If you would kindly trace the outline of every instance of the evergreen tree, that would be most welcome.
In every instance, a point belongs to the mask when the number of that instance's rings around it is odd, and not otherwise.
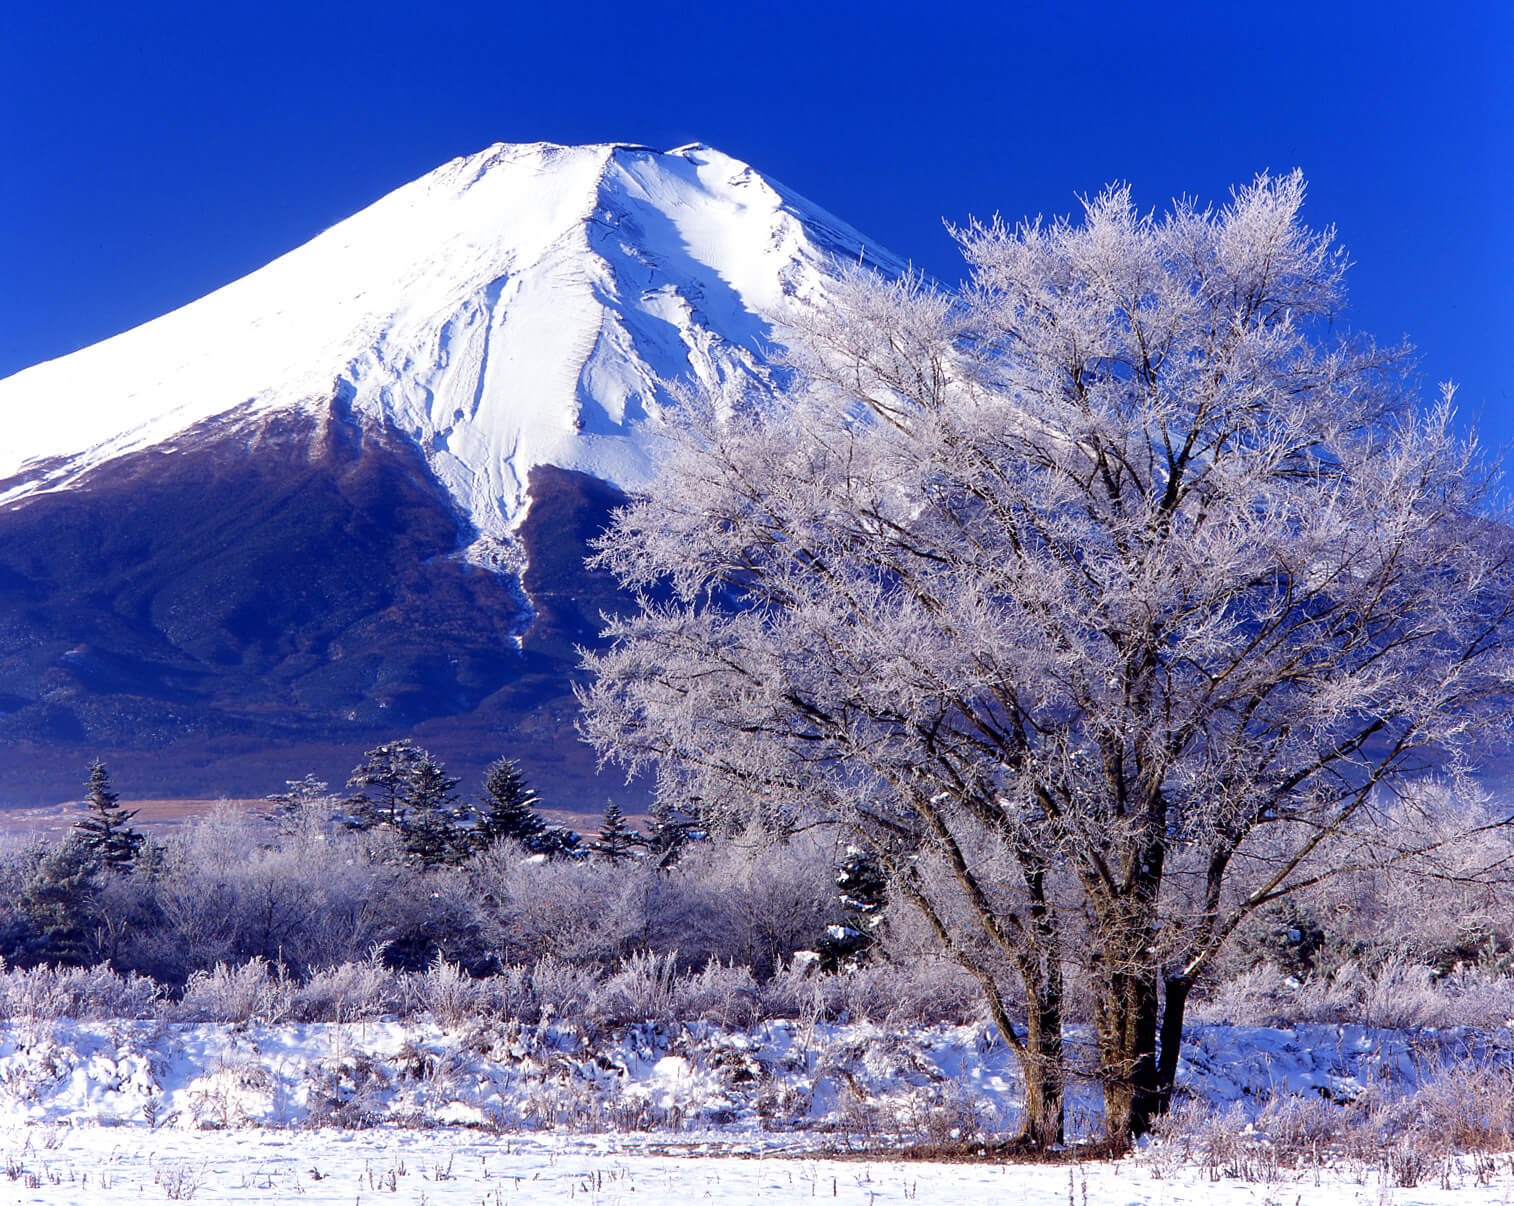
[[[836,882],[843,903],[849,910],[875,921],[881,914],[887,903],[887,877],[875,856],[856,847],[848,847],[846,855],[838,867]]]
[[[350,828],[364,832],[380,826],[402,831],[407,810],[412,777],[417,767],[429,755],[408,738],[384,743],[365,753],[364,758],[354,769],[347,783],[348,790],[354,793],[348,800]]]
[[[633,856],[635,847],[639,844],[638,836],[630,829],[617,805],[612,800],[607,806],[599,832],[593,841],[589,843],[589,849],[596,855],[613,863],[617,863]]]
[[[111,789],[107,769],[98,757],[91,767],[84,804],[88,815],[75,824],[74,829],[78,845],[83,855],[95,865],[114,870],[127,870],[143,846],[144,837],[129,825],[138,810],[128,809],[119,803],[119,795]]]
[[[876,941],[875,932],[882,921],[887,899],[887,876],[873,854],[851,846],[837,868],[836,883],[846,915],[841,923],[828,926],[824,935],[815,945],[823,970],[834,971],[856,966],[865,960]]]
[[[646,839],[650,860],[659,871],[667,871],[677,864],[689,842],[696,839],[696,819],[674,809],[672,805],[662,800],[656,800],[651,807],[651,821]]]
[[[516,764],[502,757],[486,769],[479,822],[475,832],[478,845],[484,848],[502,839],[514,840],[530,851],[537,852],[541,837],[548,831],[547,823],[535,810],[540,799],[525,780]]]
[[[41,852],[34,871],[22,889],[19,902],[32,931],[25,951],[17,952],[25,962],[81,966],[91,962],[90,937],[94,915],[96,873],[103,864],[78,834],[71,834],[60,846]]]
[[[459,779],[446,774],[443,768],[428,752],[420,751],[422,756],[409,775],[404,798],[406,809],[402,827],[406,849],[425,866],[459,863],[466,857],[472,844],[472,830],[465,825],[472,812],[459,804],[455,791]]]
[[[584,853],[580,834],[565,826],[548,824],[540,835],[530,841],[528,848],[534,853],[543,854],[551,858],[563,857],[572,858],[580,858]]]

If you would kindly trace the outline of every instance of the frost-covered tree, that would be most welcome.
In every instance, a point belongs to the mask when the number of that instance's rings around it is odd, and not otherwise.
[[[7,954],[10,959],[28,966],[39,964],[81,965],[89,962],[92,952],[91,935],[94,928],[98,882],[102,864],[76,832],[54,847],[36,847],[33,872],[24,883],[17,902],[28,922],[25,941]]]
[[[1460,774],[1475,740],[1506,724],[1513,579],[1508,528],[1490,520],[1478,450],[1456,436],[1449,399],[1421,408],[1408,352],[1340,332],[1345,260],[1332,235],[1301,223],[1304,183],[1298,175],[1259,178],[1219,210],[1180,201],[1162,216],[1139,212],[1122,187],[1087,202],[1080,220],[972,225],[957,234],[972,275],[960,295],[856,272],[821,306],[793,315],[788,381],[775,404],[730,381],[686,398],[657,486],[617,515],[598,559],[646,600],[638,613],[610,623],[608,650],[587,655],[586,732],[602,753],[633,768],[656,767],[662,797],[839,821],[888,868],[892,890],[921,909],[945,949],[973,974],[1026,1075],[1026,1140],[1051,1143],[1062,1131],[1064,965],[1077,952],[1092,988],[1108,1132],[1116,1142],[1145,1129],[1170,1095],[1187,995],[1217,950],[1250,915],[1342,866],[1410,856],[1427,839],[1383,821],[1382,800],[1434,764]]]
[[[298,780],[286,780],[285,791],[268,796],[266,818],[280,833],[288,836],[327,824],[336,810],[338,802],[330,793],[329,784],[312,773],[308,773]]]
[[[119,795],[110,786],[108,770],[98,757],[92,765],[87,783],[84,804],[87,815],[74,824],[74,833],[80,850],[94,865],[113,870],[128,870],[144,845],[144,837],[130,826],[138,810],[127,808],[119,802]]]

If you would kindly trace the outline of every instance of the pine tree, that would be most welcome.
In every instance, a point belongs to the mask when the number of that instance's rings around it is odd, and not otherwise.
[[[363,760],[354,769],[347,783],[348,790],[354,792],[347,802],[350,810],[349,827],[363,832],[382,826],[402,831],[407,810],[407,799],[413,774],[427,754],[408,738],[384,743],[366,752]]]
[[[572,829],[562,825],[548,824],[540,835],[532,839],[528,847],[534,853],[543,854],[551,858],[580,858],[584,853],[581,836]]]
[[[60,845],[41,854],[34,871],[21,890],[19,906],[30,922],[34,936],[21,956],[27,964],[82,965],[90,962],[90,934],[94,922],[96,875],[102,865],[95,853],[86,847],[86,840],[74,833]]]
[[[459,805],[455,790],[459,780],[446,774],[441,765],[427,752],[421,751],[422,757],[410,774],[405,798],[406,812],[402,827],[406,849],[425,866],[459,863],[466,858],[472,844],[472,830],[464,824],[471,815],[470,811]]]
[[[613,863],[617,863],[633,856],[635,846],[639,844],[638,837],[628,826],[618,806],[612,800],[607,806],[600,829],[595,839],[589,843],[589,849],[596,855]]]
[[[535,810],[540,798],[526,782],[517,765],[508,759],[502,757],[487,768],[484,781],[480,820],[475,832],[478,845],[484,848],[500,840],[511,840],[534,852],[544,852],[537,849],[541,837],[547,830],[547,823]]]
[[[697,822],[694,818],[681,814],[665,801],[656,800],[651,807],[651,820],[646,840],[650,860],[659,871],[667,871],[677,864],[689,842],[695,839],[695,830]]]
[[[836,882],[843,903],[849,910],[871,919],[879,917],[887,903],[887,878],[875,855],[855,847],[848,847],[846,856],[838,867]]]
[[[74,829],[82,855],[97,865],[114,870],[125,870],[131,867],[144,842],[144,837],[129,825],[139,810],[127,809],[119,803],[119,795],[111,789],[107,769],[98,757],[91,767],[84,804],[89,815],[75,823]]]
[[[887,877],[875,856],[851,845],[837,868],[836,883],[846,916],[840,923],[827,926],[825,934],[814,946],[821,957],[821,969],[832,972],[855,966],[865,960],[876,941],[875,933],[883,919],[883,911],[887,903]]]

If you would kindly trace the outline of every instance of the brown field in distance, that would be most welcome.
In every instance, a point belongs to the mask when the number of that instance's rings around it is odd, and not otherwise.
[[[218,799],[152,799],[121,801],[126,807],[138,810],[134,825],[146,831],[161,834],[188,821],[207,815],[219,806],[258,815],[270,806],[264,798]],[[62,834],[86,813],[81,801],[68,801],[52,805],[0,809],[0,837],[25,840],[34,837],[54,838]],[[537,811],[551,822],[567,826],[589,838],[597,831],[601,817],[559,809],[543,808]],[[636,828],[645,829],[646,814],[625,812],[627,822]]]

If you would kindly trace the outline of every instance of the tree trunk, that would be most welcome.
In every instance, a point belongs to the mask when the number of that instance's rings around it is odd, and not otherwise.
[[[1165,996],[1160,1029],[1160,1049],[1157,1071],[1156,1087],[1158,1099],[1156,1112],[1165,1113],[1171,1105],[1178,1059],[1181,1047],[1183,1024],[1188,996],[1193,985],[1191,978],[1175,977],[1165,980]]]
[[[1100,1026],[1100,1060],[1104,1096],[1106,1138],[1117,1147],[1123,1147],[1133,1139],[1148,1132],[1163,1103],[1159,1088],[1157,1046],[1159,1003],[1155,974],[1145,972],[1113,974],[1104,990]]]
[[[1059,964],[1034,985],[1027,974],[1027,1029],[1021,1061],[1024,1084],[1024,1120],[1016,1142],[1037,1149],[1047,1149],[1064,1141],[1065,1068],[1062,1029],[1063,985]]]

